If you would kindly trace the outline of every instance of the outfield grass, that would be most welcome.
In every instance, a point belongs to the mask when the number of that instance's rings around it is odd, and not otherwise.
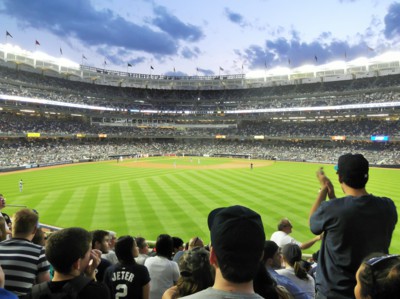
[[[288,217],[294,225],[293,236],[303,242],[313,237],[308,227],[308,214],[319,188],[314,172],[322,165],[302,163],[276,162],[268,166],[259,166],[263,161],[254,160],[254,170],[249,169],[250,161],[246,161],[242,168],[222,169],[234,159],[201,158],[199,165],[198,158],[153,158],[137,161],[133,160],[120,163],[114,161],[73,165],[56,168],[46,168],[30,171],[9,173],[0,177],[1,193],[5,195],[8,204],[26,205],[37,210],[40,215],[40,222],[60,227],[81,226],[90,230],[97,229],[115,230],[118,234],[141,235],[152,241],[161,233],[168,233],[186,240],[193,236],[199,236],[209,242],[209,232],[207,226],[207,216],[209,211],[217,207],[239,204],[247,206],[259,212],[262,216],[268,238],[275,230],[278,222],[282,217]],[[400,170],[372,168],[370,172],[370,181],[367,186],[368,192],[392,198],[399,207],[400,181]],[[334,183],[337,196],[343,196],[332,165],[325,165],[325,171]],[[400,253],[400,228],[394,232],[391,251]],[[138,167],[142,161],[154,163],[154,167]],[[16,208],[9,207],[2,210],[10,215],[15,212]],[[21,178],[24,182],[24,190],[20,194],[18,184]],[[318,249],[317,245],[305,252],[310,253]],[[208,165],[214,169],[205,169]],[[172,165],[176,160],[176,168]]]

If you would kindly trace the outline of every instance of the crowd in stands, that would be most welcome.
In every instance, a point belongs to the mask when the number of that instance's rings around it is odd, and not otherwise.
[[[341,121],[316,121],[312,122],[267,120],[259,121],[240,121],[235,125],[228,128],[211,127],[200,128],[187,126],[182,128],[175,123],[169,123],[157,125],[142,123],[138,124],[134,123],[100,123],[90,124],[90,120],[81,117],[67,118],[58,118],[47,116],[37,116],[0,112],[0,133],[11,137],[30,132],[37,132],[46,135],[53,135],[58,136],[82,134],[107,134],[129,138],[142,137],[153,137],[157,138],[161,136],[180,137],[214,137],[219,134],[237,138],[251,138],[255,135],[263,135],[267,137],[305,137],[324,138],[334,136],[342,136],[360,138],[368,138],[372,135],[386,135],[392,137],[400,137],[400,122],[396,120],[376,119],[356,119]]]
[[[321,169],[316,172],[316,184],[320,184],[320,191],[310,208],[309,225],[312,232],[317,236],[313,242],[299,242],[290,236],[293,227],[287,218],[280,221],[274,240],[268,240],[260,214],[246,207],[238,205],[218,208],[209,212],[206,222],[210,232],[210,244],[206,245],[197,235],[185,244],[180,238],[164,234],[158,236],[154,249],[150,252],[145,238],[127,235],[118,237],[116,232],[101,230],[88,231],[83,228],[75,227],[66,228],[53,232],[44,238],[39,225],[39,214],[34,210],[24,208],[16,212],[7,225],[5,215],[0,212],[1,225],[0,244],[0,298],[23,298],[36,299],[59,298],[105,298],[174,299],[178,298],[201,299],[206,298],[283,299],[391,299],[400,297],[400,255],[389,253],[389,248],[398,217],[395,204],[390,198],[373,196],[367,192],[366,187],[369,177],[369,163],[362,154],[346,154],[339,157],[337,165],[337,177],[345,196],[337,199],[332,182]],[[320,248],[307,262],[303,256],[301,248],[315,246],[321,239]],[[0,193],[0,211],[7,205],[4,198]]]
[[[137,158],[151,156],[175,155],[180,156],[217,156],[280,160],[288,161],[334,163],[334,158],[342,154],[355,151],[363,153],[373,165],[400,165],[400,152],[398,143],[379,143],[323,141],[272,141],[268,142],[211,140],[212,141],[194,141],[164,140],[155,141],[147,140],[98,140],[88,141],[57,139],[53,140],[42,139],[38,140],[29,140],[22,138],[16,141],[12,140],[0,143],[0,167],[4,167],[42,164],[58,162],[74,162],[90,160],[105,160],[116,159],[121,156],[127,158]]]
[[[238,89],[234,90],[163,90],[143,88],[135,88],[108,86],[98,84],[81,82],[69,79],[11,69],[0,66],[0,94],[13,95],[79,104],[95,105],[120,109],[142,109],[182,111],[186,110],[199,111],[274,108],[316,106],[336,105],[362,103],[377,103],[398,100],[400,96],[400,75],[395,75],[378,77],[362,78],[354,80],[286,85],[278,85],[270,87]]]

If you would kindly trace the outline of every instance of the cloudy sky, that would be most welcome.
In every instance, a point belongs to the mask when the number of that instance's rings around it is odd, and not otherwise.
[[[384,0],[205,0],[198,1],[186,0],[0,0],[0,29],[4,33],[0,43],[10,43],[31,51],[42,51],[56,57],[60,56],[81,63],[83,54],[86,58],[82,63],[101,68],[106,60],[106,68],[125,71],[129,68],[129,72],[182,75],[237,74],[250,71],[281,66],[295,67],[306,64],[322,64],[337,60],[351,60],[362,56],[371,57],[393,50],[400,50],[400,2]],[[35,46],[36,39],[41,45]],[[7,30],[12,37],[6,36]]]

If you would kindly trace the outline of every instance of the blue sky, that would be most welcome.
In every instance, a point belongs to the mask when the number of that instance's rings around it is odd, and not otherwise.
[[[60,56],[60,47],[65,58],[81,63],[83,54],[86,58],[84,64],[103,68],[104,60],[108,69],[126,71],[128,62],[131,66],[129,72],[184,75],[237,74],[248,71],[281,66],[295,67],[306,64],[322,64],[337,60],[351,60],[362,56],[371,57],[393,50],[400,51],[400,2],[383,0],[217,0],[193,1],[189,0],[0,0],[0,29],[4,34],[0,43],[10,43],[31,51],[42,51],[56,57]],[[6,30],[13,36],[6,38]],[[35,48],[35,39],[40,45]]]

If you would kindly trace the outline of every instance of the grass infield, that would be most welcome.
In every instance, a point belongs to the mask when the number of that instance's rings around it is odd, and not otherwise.
[[[102,229],[117,231],[118,235],[129,234],[136,236],[140,235],[150,240],[155,240],[160,233],[167,233],[173,236],[178,236],[186,241],[196,235],[209,242],[209,234],[207,223],[207,215],[213,208],[237,204],[249,207],[261,214],[264,223],[267,239],[276,229],[276,225],[281,218],[288,217],[294,225],[292,236],[301,241],[306,241],[313,237],[308,227],[308,212],[320,189],[314,174],[321,165],[334,183],[337,197],[343,195],[332,165],[267,161],[186,157],[158,157],[136,160],[112,161],[43,168],[4,174],[0,175],[0,192],[7,198],[7,204],[24,205],[39,211],[41,223],[62,227],[80,226],[89,230]],[[390,197],[399,205],[400,183],[400,170],[371,168],[367,191],[373,194]],[[391,252],[400,253],[400,230],[397,226],[392,239]],[[18,208],[7,207],[3,211],[11,216]],[[319,244],[304,252],[311,253],[319,249]],[[19,179],[24,181],[23,191],[19,192]],[[250,170],[250,163],[255,167]]]

